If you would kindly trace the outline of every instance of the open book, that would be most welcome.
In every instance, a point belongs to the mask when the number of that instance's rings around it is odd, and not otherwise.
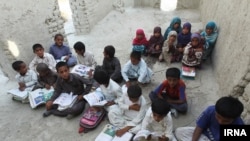
[[[195,67],[182,66],[182,76],[189,77],[195,77],[196,73],[195,71]]]
[[[89,76],[88,72],[89,72],[91,68],[87,66],[81,64],[77,64],[79,65],[74,66],[72,70],[71,69],[71,73],[75,73],[83,77],[88,78],[89,78]]]
[[[33,85],[32,87],[27,87],[24,91],[20,91],[19,88],[12,89],[7,91],[8,94],[11,94],[18,99],[23,100],[27,98],[28,97],[28,93],[33,89]]]
[[[151,134],[151,139],[153,140],[157,140],[159,136],[160,138],[163,134],[156,132],[151,132],[147,130],[141,130],[134,136],[133,141],[139,141],[143,139],[147,139]]]
[[[97,88],[96,90],[90,93],[83,96],[84,99],[88,102],[91,107],[94,106],[104,106],[107,102],[107,101],[105,97],[102,93],[100,88]]]
[[[62,111],[73,106],[74,103],[76,102],[78,95],[73,95],[72,91],[70,94],[66,93],[61,93],[59,97],[55,100],[54,100],[53,104],[57,104],[59,105],[58,108],[59,111]]]
[[[56,63],[61,62],[66,62],[65,58],[68,56],[63,56],[59,59],[56,59]]]
[[[39,88],[41,89],[37,89],[33,91],[29,92],[29,99],[31,108],[35,108],[40,105],[45,104],[51,97],[53,95],[54,89],[52,88],[48,90],[45,88]]]
[[[119,137],[115,135],[116,133],[117,128],[110,124],[107,124],[102,131],[96,138],[95,141],[130,141],[132,139],[133,135],[132,133],[128,132],[126,132],[123,136]]]

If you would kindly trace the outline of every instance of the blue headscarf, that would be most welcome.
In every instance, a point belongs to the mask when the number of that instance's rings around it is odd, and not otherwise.
[[[173,30],[174,30],[178,33],[180,33],[182,29],[181,26],[181,19],[178,17],[174,17],[171,22],[169,26],[166,30],[164,34],[164,40],[166,40],[168,36],[168,33]],[[178,23],[179,24],[179,28],[178,29],[174,29],[174,24],[175,24]]]
[[[202,35],[205,39],[206,48],[214,47],[216,41],[218,36],[218,31],[216,23],[213,21],[209,21],[206,25],[206,29],[201,33],[201,37]],[[207,27],[208,28],[211,28],[213,30],[211,34],[209,36],[206,32]]]
[[[178,45],[179,44],[183,47],[185,47],[191,40],[191,24],[188,22],[186,22],[183,26],[183,28],[186,28],[190,31],[186,34],[183,34],[181,31],[178,35],[178,39],[177,37],[178,41]]]

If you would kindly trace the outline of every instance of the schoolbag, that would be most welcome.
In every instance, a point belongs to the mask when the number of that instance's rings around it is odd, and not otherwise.
[[[80,120],[80,126],[78,132],[80,133],[84,133],[82,132],[86,133],[91,130],[95,129],[103,120],[106,114],[106,112],[103,108],[102,110],[97,112],[92,110],[90,106],[84,113]]]

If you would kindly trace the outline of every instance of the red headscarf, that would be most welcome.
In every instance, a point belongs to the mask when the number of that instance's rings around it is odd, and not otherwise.
[[[148,42],[145,36],[145,34],[143,30],[144,29],[137,29],[136,31],[136,35],[141,35],[144,37],[142,39],[138,39],[136,36],[133,40],[133,45],[144,45],[146,48],[148,46]]]

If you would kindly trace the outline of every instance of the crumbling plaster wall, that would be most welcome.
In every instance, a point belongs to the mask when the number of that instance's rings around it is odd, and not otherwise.
[[[220,93],[217,94],[221,96],[228,95],[232,95],[241,99],[245,106],[245,110],[243,116],[249,116],[250,110],[250,100],[249,102],[250,94],[250,47],[249,49],[250,41],[249,27],[250,23],[250,1],[246,0],[237,1],[233,0],[201,0],[200,5],[201,19],[204,25],[210,20],[214,20],[218,24],[219,28],[219,34],[215,49],[213,53],[212,62],[214,66],[215,74],[219,84]]]
[[[11,80],[17,72],[14,72],[11,67],[11,63],[15,60],[23,60],[28,64],[34,56],[32,49],[32,45],[35,43],[40,43],[44,46],[46,51],[48,51],[48,47],[52,42],[52,38],[54,34],[60,32],[64,35],[64,29],[63,25],[64,23],[60,15],[59,9],[58,5],[57,0],[21,0],[13,0],[9,1],[1,1],[0,10],[1,11],[0,18],[0,33],[1,31],[0,40],[0,46],[1,44],[0,53],[0,68]]]

